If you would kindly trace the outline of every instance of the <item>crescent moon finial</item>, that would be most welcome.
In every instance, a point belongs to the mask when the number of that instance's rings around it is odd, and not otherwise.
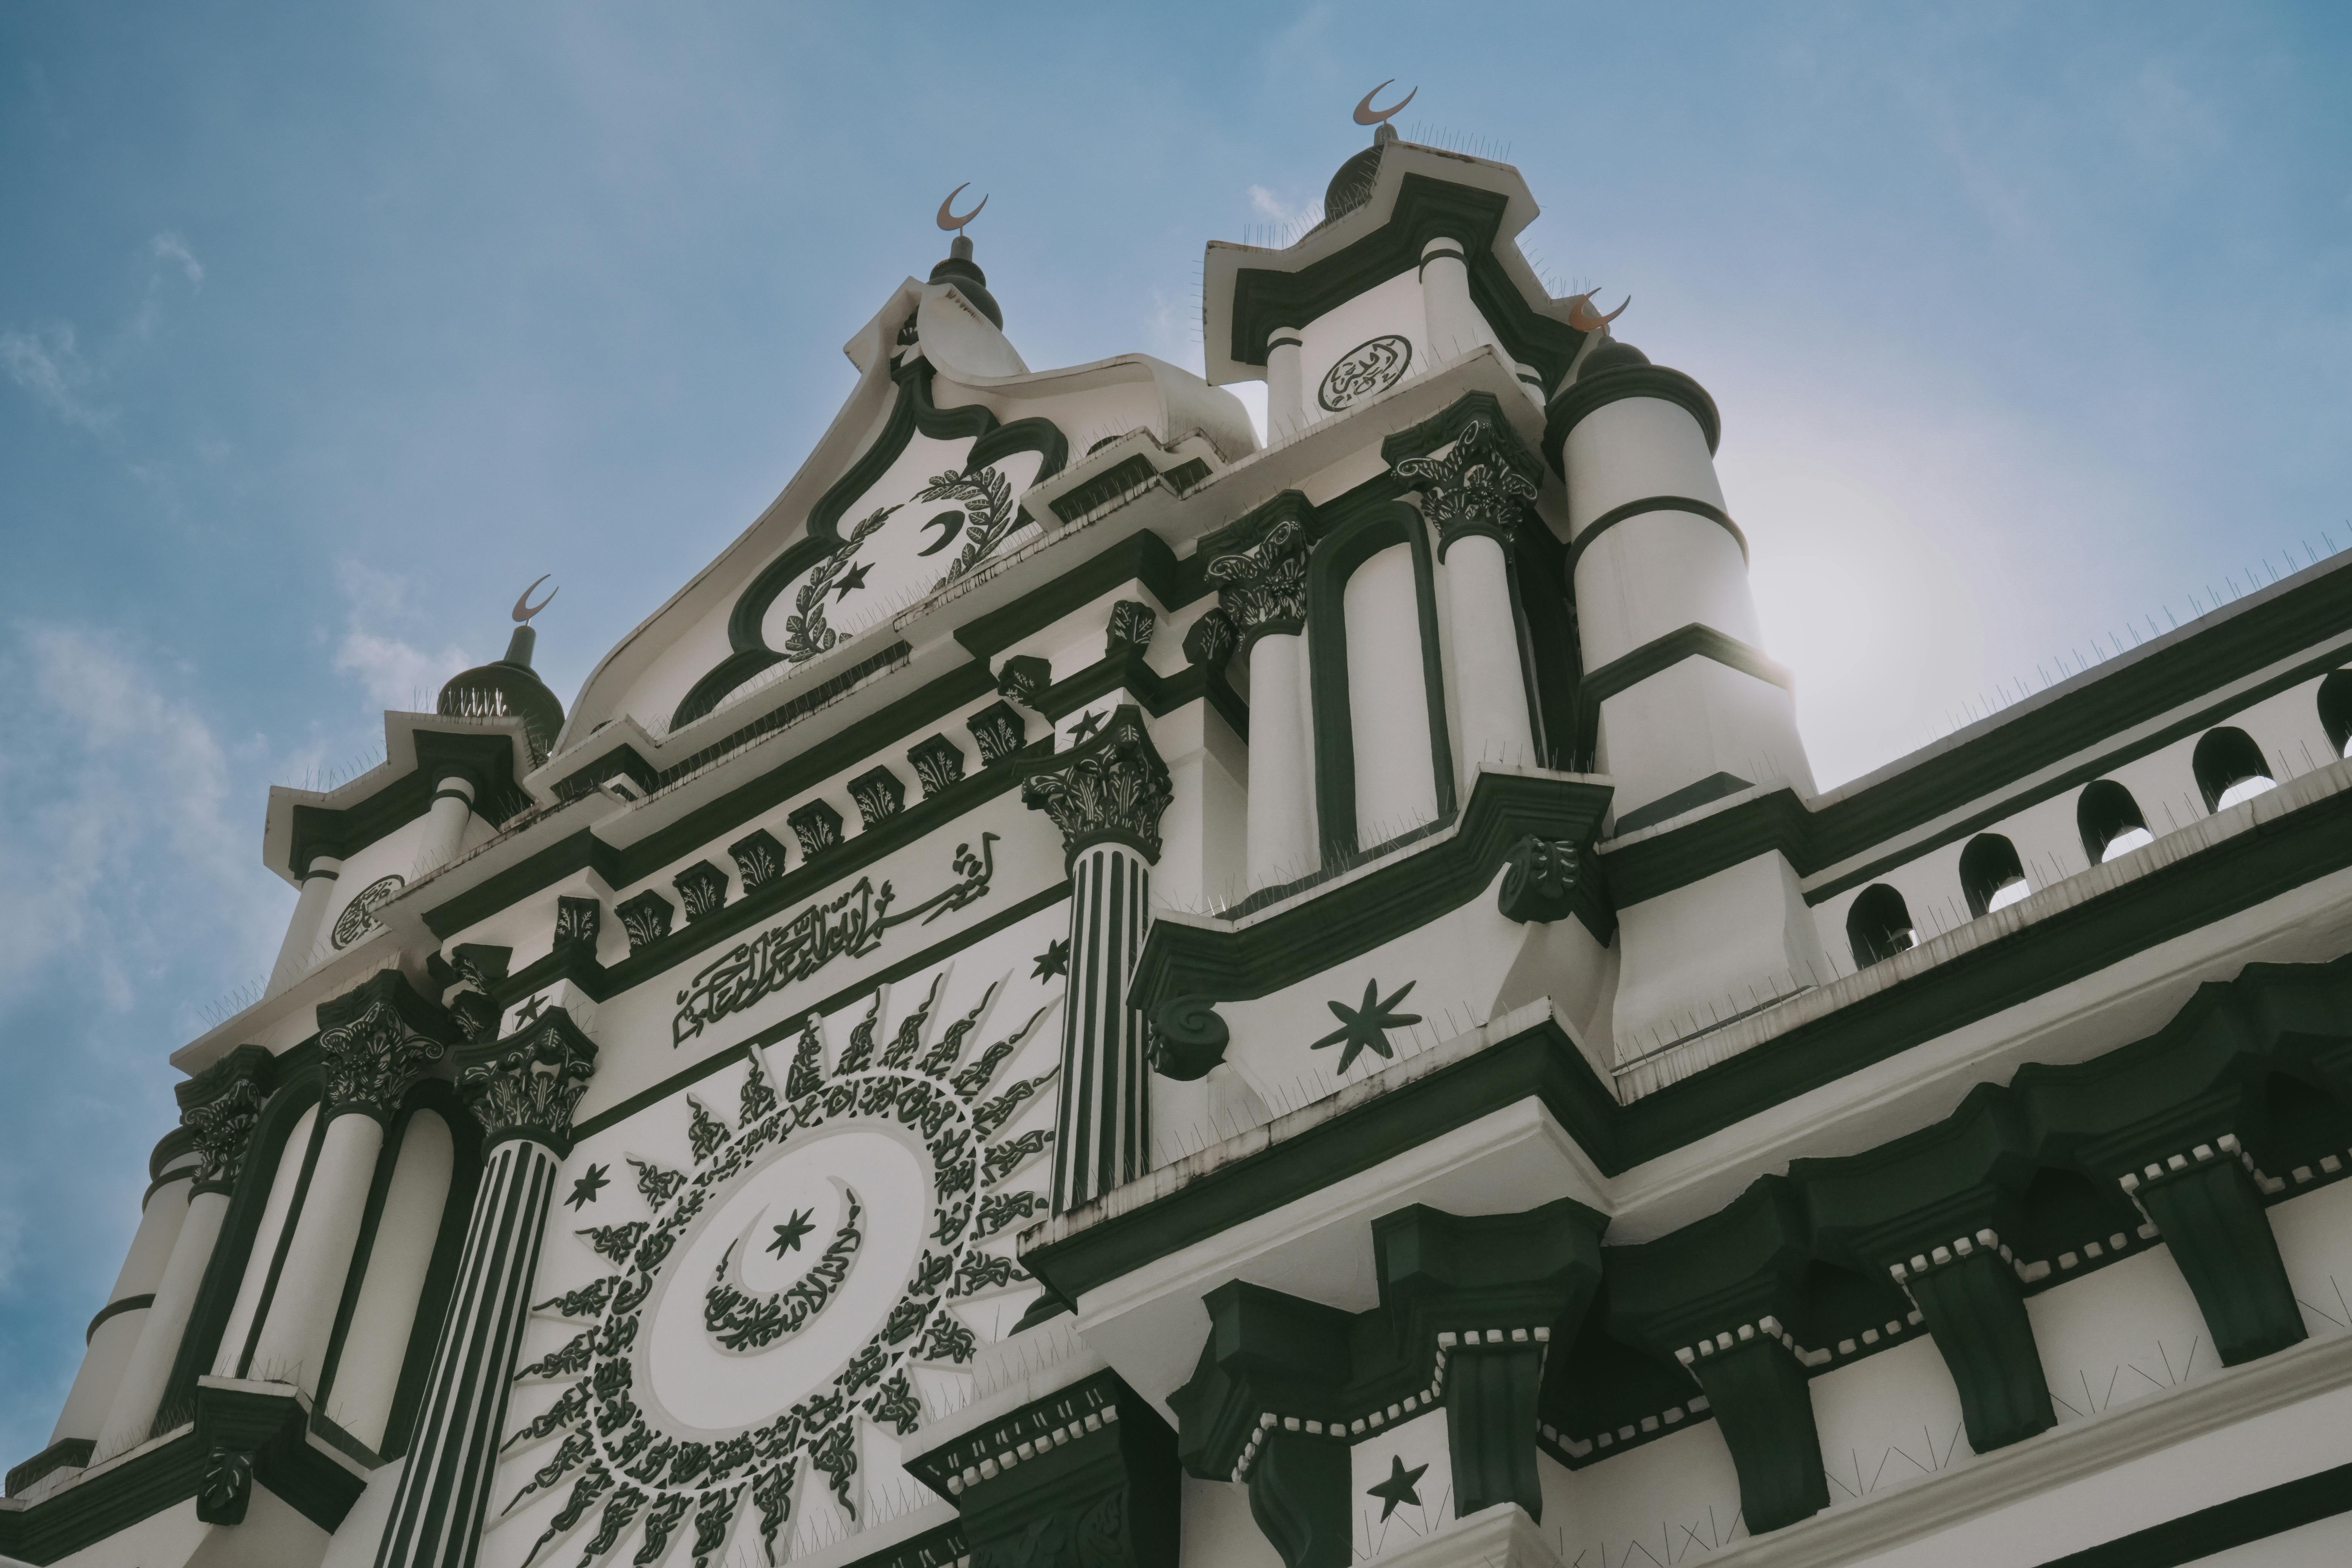
[[[1356,123],[1368,126],[1381,124],[1402,110],[1417,93],[1417,86],[1394,105],[1383,110],[1373,110],[1371,101],[1377,94],[1391,84],[1395,79],[1391,79],[1377,86],[1364,96],[1352,112]]]
[[[512,611],[512,619],[519,624],[526,624],[550,603],[560,591],[560,585],[536,605],[528,604],[531,593],[552,574],[544,574],[520,595]]]
[[[988,197],[984,195],[980,203],[970,211],[959,216],[952,213],[952,204],[956,196],[968,187],[970,182],[966,182],[950,192],[940,206],[936,220],[939,227],[942,230],[958,233],[984,208]]]

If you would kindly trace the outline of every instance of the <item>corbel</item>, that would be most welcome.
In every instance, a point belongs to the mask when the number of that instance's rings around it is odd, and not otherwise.
[[[2235,1136],[2226,1134],[2122,1175],[2119,1183],[2158,1228],[2193,1292],[2223,1364],[2233,1365],[2279,1351],[2307,1337],[2305,1328],[2264,1208],[2255,1169]]]

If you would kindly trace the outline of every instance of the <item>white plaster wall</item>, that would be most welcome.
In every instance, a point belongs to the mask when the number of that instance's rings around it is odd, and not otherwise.
[[[1612,815],[1620,818],[1685,785],[1722,773],[1757,784],[1785,777],[1801,795],[1813,792],[1808,763],[1796,730],[1792,700],[1784,688],[1706,658],[1692,656],[1603,700],[1601,712],[1597,764],[1617,783]]]
[[[422,1110],[406,1122],[394,1172],[365,1265],[366,1271],[327,1399],[327,1415],[372,1450],[381,1447],[453,1176],[453,1143],[447,1125],[437,1113]]]
[[[1967,1439],[1957,1388],[1931,1339],[1923,1335],[1812,1377],[1809,1385],[1832,1508],[1843,1508],[1968,1463],[1975,1456]]]
[[[1680,405],[1654,398],[1625,398],[1604,405],[1581,419],[1567,437],[1564,452],[1569,508],[1573,531],[1580,533],[1591,521],[1629,501],[1661,495],[1682,496],[1728,510],[1698,421]]]
[[[1601,1464],[1571,1470],[1538,1452],[1543,1497],[1541,1531],[1563,1563],[1608,1564],[1678,1564],[1749,1538],[1742,1518],[1738,1479],[1730,1455],[1715,1423],[1710,1419],[1621,1453]]]
[[[2160,1245],[2026,1299],[2026,1306],[2061,1428],[2164,1390],[2207,1379],[2221,1370],[2199,1308],[2168,1248]]]
[[[1244,895],[1248,762],[1246,746],[1212,707],[1201,702],[1157,721],[1154,734],[1171,774],[1173,798],[1161,821],[1162,854],[1152,869],[1151,894],[1155,906],[1202,911],[1222,909]]]
[[[2276,1204],[2266,1211],[2306,1328],[2314,1338],[2332,1337],[2352,1329],[2352,1182],[2340,1181]]]
[[[175,1568],[188,1562],[213,1528],[196,1521],[193,1497],[130,1525],[104,1540],[58,1560],[58,1568]]]
[[[1577,561],[1574,585],[1580,638],[1586,669],[1592,669],[1693,623],[1708,626],[1754,648],[1763,641],[1748,581],[1746,563],[1737,541],[1716,521],[1685,511],[1653,511],[1628,518],[1600,535]]]
[[[1181,1558],[1186,1568],[1283,1568],[1283,1560],[1265,1537],[1250,1510],[1246,1484],[1229,1481],[1202,1481],[1187,1475],[1181,1480]]]
[[[1351,1551],[1356,1561],[1368,1561],[1413,1545],[1450,1525],[1455,1512],[1446,1411],[1437,1408],[1358,1439],[1350,1448]],[[1383,1520],[1384,1500],[1368,1496],[1369,1489],[1391,1479],[1397,1463],[1407,1472],[1423,1471],[1412,1488],[1421,1501],[1398,1505]]]
[[[1827,967],[1792,869],[1779,854],[1765,854],[1621,910],[1618,944],[1622,954],[1614,1011],[1614,1030],[1620,1061],[1648,1051],[1723,1018],[1826,978]]]
[[[1417,265],[1360,293],[1312,321],[1301,324],[1301,402],[1309,425],[1334,416],[1320,405],[1318,394],[1326,374],[1341,357],[1371,338],[1386,335],[1403,337],[1412,344],[1412,359],[1400,384],[1427,370],[1433,363],[1426,331],[1426,314]]]
[[[308,1158],[318,1111],[316,1105],[303,1112],[285,1142],[247,1262],[240,1288],[220,1341],[213,1370],[216,1375],[240,1376],[239,1364],[280,1239],[289,1220],[294,1193]]]
[[[1349,577],[1344,591],[1350,721],[1352,735],[1359,846],[1374,846],[1435,819],[1437,811],[1424,666],[1412,546],[1400,542],[1370,556]]]

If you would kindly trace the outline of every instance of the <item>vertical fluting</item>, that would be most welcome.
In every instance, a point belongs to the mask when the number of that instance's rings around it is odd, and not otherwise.
[[[1055,1212],[1075,1208],[1144,1172],[1147,1163],[1149,1128],[1143,1021],[1126,1001],[1127,981],[1134,967],[1148,914],[1149,866],[1139,852],[1125,844],[1101,843],[1083,851],[1074,859],[1069,931],[1071,961],[1065,1021],[1054,1188]]]

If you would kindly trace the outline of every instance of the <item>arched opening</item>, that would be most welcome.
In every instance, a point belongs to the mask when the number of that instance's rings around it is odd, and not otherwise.
[[[1959,870],[1965,898],[1972,916],[1979,917],[2021,900],[2032,891],[2014,847],[2007,837],[1997,834],[1983,834],[1971,840],[1961,852]]]
[[[2099,864],[2154,841],[2143,816],[2128,790],[2115,781],[2102,779],[2086,785],[2078,800],[2077,821],[2085,852],[2092,865]]]
[[[1856,968],[1864,968],[1917,944],[1914,925],[1902,895],[1894,888],[1884,883],[1869,886],[1857,896],[1848,913],[1846,927]]]
[[[2119,1188],[2103,1187],[2077,1169],[2047,1165],[2039,1170],[2019,1199],[2017,1233],[2005,1237],[2018,1263],[2048,1262],[2054,1268],[2074,1266],[2129,1243],[2141,1222],[2138,1213]],[[2071,1256],[2076,1264],[2063,1264]]]
[[[2244,731],[2229,725],[2210,730],[2196,744],[2191,766],[2209,811],[2219,812],[2276,786],[2262,751]]]
[[[2352,757],[2352,669],[2339,669],[2329,674],[2322,680],[2317,696],[2318,714],[2336,757]]]

